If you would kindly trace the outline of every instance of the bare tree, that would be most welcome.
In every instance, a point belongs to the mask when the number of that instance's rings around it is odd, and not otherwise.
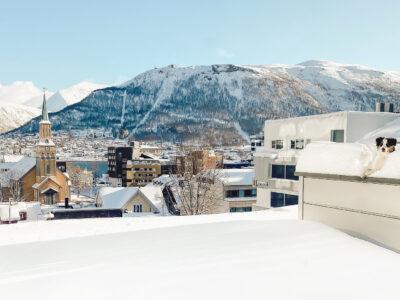
[[[181,214],[186,215],[195,215],[211,213],[218,204],[219,196],[218,192],[219,174],[219,170],[204,170],[192,176],[182,176],[176,175],[172,176],[173,180],[173,190],[176,194],[180,205]]]
[[[83,191],[87,188],[91,188],[93,184],[93,177],[92,172],[87,171],[86,169],[82,169],[78,167],[74,167],[69,170],[69,175],[72,187],[75,189],[79,197],[82,192]]]
[[[23,194],[22,183],[23,185],[21,178],[23,174],[20,169],[12,169],[6,172],[5,172],[0,175],[0,201],[5,201],[8,196],[8,203],[9,207],[8,216],[9,224],[11,221],[11,210],[12,202],[19,202],[24,200]]]

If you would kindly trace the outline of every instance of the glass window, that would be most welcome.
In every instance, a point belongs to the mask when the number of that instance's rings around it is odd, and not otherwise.
[[[296,141],[296,149],[303,149],[304,147],[304,141],[303,139],[299,139],[297,140]]]
[[[285,178],[291,180],[299,180],[299,177],[294,175],[295,171],[295,165],[288,165],[284,166],[286,167],[286,174]]]
[[[285,194],[285,206],[293,205],[297,205],[298,203],[298,196],[296,195]]]
[[[272,172],[271,177],[274,178],[285,178],[285,166],[283,165],[274,165],[273,163],[272,168]]]
[[[280,207],[284,206],[284,194],[282,193],[271,192],[271,207]]]
[[[295,149],[296,142],[294,141],[296,140],[292,140],[290,141],[291,145],[290,148],[293,149]]]
[[[244,197],[254,197],[255,195],[255,189],[246,189],[248,190],[244,190]]]
[[[226,198],[238,198],[239,196],[239,190],[230,190],[226,191]]]
[[[271,144],[271,147],[275,149],[282,149],[283,147],[283,140],[273,140]]]
[[[344,130],[331,130],[331,140],[332,142],[343,143],[344,141]]]
[[[252,211],[252,207],[251,206],[249,207],[232,207],[230,208],[230,212],[248,212]]]

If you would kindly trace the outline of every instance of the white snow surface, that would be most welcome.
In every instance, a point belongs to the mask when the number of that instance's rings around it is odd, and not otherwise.
[[[27,104],[38,99],[42,99],[43,95],[43,91],[37,87],[30,81],[16,81],[8,85],[4,85],[0,84],[0,104]],[[52,95],[52,91],[46,91],[46,95]]]
[[[82,100],[95,90],[100,89],[107,87],[107,85],[103,84],[99,84],[86,81],[82,81],[82,82],[67,88],[58,91],[48,99],[47,107],[49,111],[54,112],[61,110],[67,106],[74,104]]]
[[[306,146],[306,147],[301,153],[296,167],[296,171],[299,172],[323,174],[330,174],[350,176],[356,176],[363,177],[374,155],[366,145],[359,143],[344,143],[322,142],[314,142]]]
[[[252,185],[253,183],[253,178],[255,175],[254,168],[244,168],[242,169],[223,169],[219,171],[218,175],[220,180],[226,185]]]
[[[2,299],[29,299],[36,297],[43,299],[75,299],[189,299],[394,299],[398,298],[397,278],[400,274],[400,256],[388,250],[350,236],[321,224],[295,219],[296,207],[289,209],[273,209],[261,212],[181,217],[125,218],[47,221],[31,222],[0,226],[0,257],[5,259],[0,259],[0,288]]]
[[[32,119],[32,118],[36,117],[41,113],[40,109],[24,105],[18,104],[3,104],[0,100],[0,133],[8,131],[18,127],[26,123]]]
[[[97,196],[101,204],[101,208],[116,209],[120,209],[134,196],[139,192],[139,188],[135,187],[102,187],[99,191],[98,196]]]

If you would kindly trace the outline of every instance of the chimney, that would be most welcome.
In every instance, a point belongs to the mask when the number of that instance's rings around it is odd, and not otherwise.
[[[392,103],[377,102],[375,111],[378,112],[389,112],[393,113],[394,111],[394,104]]]

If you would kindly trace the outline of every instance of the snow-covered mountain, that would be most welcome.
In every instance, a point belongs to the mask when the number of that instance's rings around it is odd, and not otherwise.
[[[296,65],[263,65],[251,66],[219,65],[188,67],[177,67],[173,65],[163,68],[151,70],[141,74],[119,87],[111,87],[95,91],[83,100],[57,113],[51,115],[54,130],[60,130],[97,128],[106,130],[111,128],[115,132],[125,128],[138,138],[175,140],[198,138],[214,143],[220,143],[240,141],[247,135],[260,132],[266,119],[305,115],[344,110],[373,111],[376,101],[392,101],[396,108],[400,108],[400,72],[384,72],[361,66],[340,64],[332,62],[318,61],[309,61]],[[20,132],[36,132],[39,120],[34,120],[16,131]]]
[[[0,133],[5,132],[18,127],[26,123],[32,119],[32,118],[37,117],[40,113],[40,109],[35,108],[19,104],[0,104]]]
[[[34,103],[41,102],[43,98],[43,94],[42,90],[35,86],[33,82],[27,81],[16,81],[8,85],[0,85],[0,104],[24,104],[28,106],[38,107]],[[49,96],[53,94],[50,90],[45,93]]]
[[[58,91],[48,99],[48,110],[54,112],[60,111],[67,106],[74,104],[80,101],[89,95],[93,91],[99,89],[105,88],[107,85],[94,83],[86,81],[82,81],[82,82],[67,88]]]

